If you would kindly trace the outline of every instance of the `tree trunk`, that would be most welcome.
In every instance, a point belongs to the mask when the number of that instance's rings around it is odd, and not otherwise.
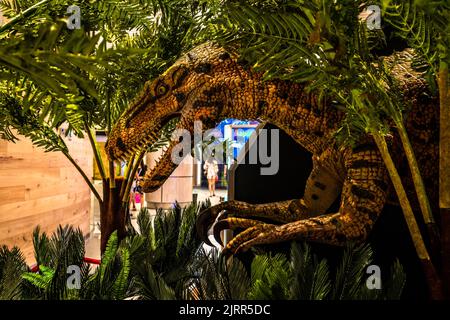
[[[430,297],[435,300],[440,300],[443,298],[441,281],[431,260],[421,234],[407,195],[397,170],[389,152],[385,139],[377,132],[373,132],[374,139],[379,149],[398,197],[415,249],[422,266],[429,290]]]
[[[109,179],[106,180],[106,183],[103,187],[103,204],[100,208],[100,218],[101,240],[101,253],[104,253],[109,238],[112,233],[117,230],[119,240],[124,238],[126,235],[126,208],[123,207],[120,195],[121,186],[124,180],[116,178],[114,188],[110,188]]]

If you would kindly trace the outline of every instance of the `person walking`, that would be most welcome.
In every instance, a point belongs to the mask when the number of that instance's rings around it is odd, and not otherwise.
[[[142,192],[142,188],[140,184],[141,181],[145,175],[147,168],[147,167],[142,160],[134,178],[133,181],[130,196],[133,207],[132,206],[132,211],[136,211],[137,210],[136,205],[136,198],[137,194],[139,196],[140,208],[142,209],[144,205],[144,193]]]
[[[208,182],[208,188],[210,193],[210,197],[214,197],[215,195],[215,190],[216,182],[218,179],[218,163],[216,159],[214,159],[214,155],[212,155],[205,161],[204,168],[204,172],[207,178]]]

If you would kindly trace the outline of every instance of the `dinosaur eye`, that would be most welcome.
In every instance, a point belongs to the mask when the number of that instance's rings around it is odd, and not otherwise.
[[[165,94],[167,89],[166,88],[165,86],[160,86],[158,89],[158,94],[161,95]]]
[[[160,82],[156,88],[156,95],[159,97],[163,96],[167,93],[168,89],[168,86],[165,84],[161,82],[161,84]]]

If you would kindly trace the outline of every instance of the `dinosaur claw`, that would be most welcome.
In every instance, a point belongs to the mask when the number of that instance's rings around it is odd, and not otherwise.
[[[223,242],[220,234],[222,230],[228,229],[230,228],[229,224],[227,220],[219,220],[219,221],[215,223],[213,227],[213,232],[214,238],[223,248]]]
[[[208,237],[208,231],[209,227],[211,224],[211,220],[210,215],[208,209],[198,215],[196,222],[196,227],[197,233],[201,240],[202,241],[206,243],[208,245],[212,247],[213,245],[210,241]]]
[[[214,222],[217,216],[214,212],[214,207],[209,207],[209,208],[200,213],[198,217],[197,218],[196,225],[197,233],[202,241],[206,243],[208,245],[212,247],[214,247],[214,246],[211,242],[208,237],[208,231],[210,227]]]

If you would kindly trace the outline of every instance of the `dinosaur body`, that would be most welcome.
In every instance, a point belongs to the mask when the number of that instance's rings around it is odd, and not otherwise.
[[[142,93],[122,116],[109,137],[106,148],[110,159],[123,159],[146,143],[154,143],[159,129],[172,117],[179,117],[178,128],[188,129],[193,133],[195,121],[202,121],[204,128],[213,128],[222,120],[228,118],[265,121],[275,124],[311,153],[313,158],[313,168],[304,190],[303,198],[273,203],[253,205],[232,200],[209,208],[198,217],[197,224],[198,231],[208,244],[207,231],[213,223],[216,239],[222,229],[245,229],[226,245],[225,252],[234,253],[255,245],[297,239],[302,239],[342,246],[348,240],[361,241],[366,238],[386,202],[393,194],[385,167],[377,147],[369,136],[364,137],[353,147],[340,147],[336,143],[333,136],[345,115],[341,110],[328,103],[320,104],[315,94],[306,92],[305,85],[282,80],[262,81],[262,75],[245,66],[237,55],[213,44],[207,43],[194,49],[179,60],[159,78],[146,84]],[[436,203],[437,163],[437,107],[432,97],[422,95],[426,90],[426,82],[410,66],[411,54],[406,51],[394,57],[389,57],[392,69],[402,86],[401,97],[415,107],[408,114],[406,124],[431,196],[432,203]],[[177,141],[173,141],[155,167],[149,171],[144,179],[143,190],[149,192],[158,189],[177,167],[171,160],[171,152]],[[392,152],[413,198],[415,194],[398,138],[393,137]],[[327,213],[327,209],[340,195],[341,199],[339,212]],[[271,220],[274,224],[258,221],[259,217]],[[223,211],[227,212],[215,223],[216,218]]]

